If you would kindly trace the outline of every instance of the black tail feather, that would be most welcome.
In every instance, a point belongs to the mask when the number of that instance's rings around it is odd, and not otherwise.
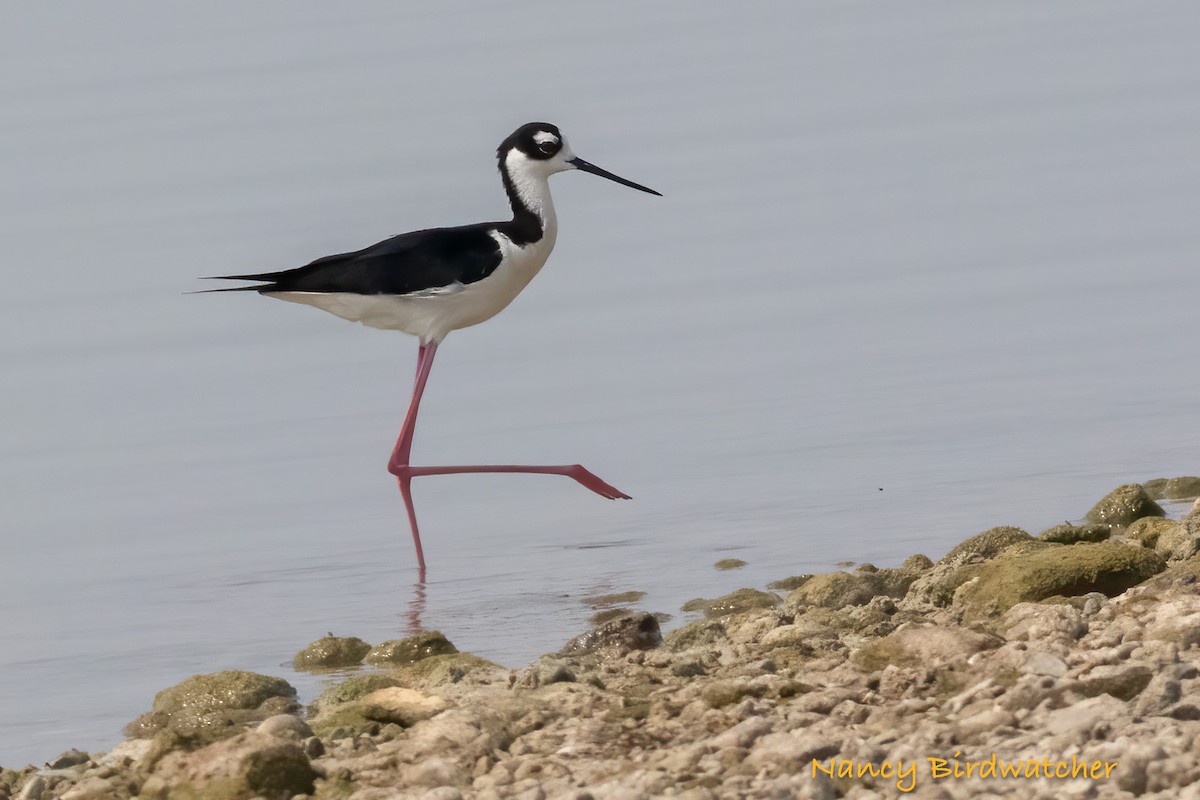
[[[210,276],[202,276],[200,280],[225,280],[258,281],[258,285],[230,287],[215,289],[184,292],[188,294],[254,291],[259,292],[268,291],[274,288],[278,273],[264,273],[252,275]]]

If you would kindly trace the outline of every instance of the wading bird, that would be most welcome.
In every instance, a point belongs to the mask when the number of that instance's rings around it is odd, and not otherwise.
[[[422,230],[395,236],[358,251],[322,257],[303,267],[270,273],[224,276],[218,279],[255,281],[259,284],[214,291],[256,291],[264,295],[311,306],[371,327],[406,332],[419,338],[416,375],[410,404],[387,468],[397,479],[406,508],[421,573],[426,569],[411,489],[413,477],[468,473],[530,473],[568,476],[605,499],[629,498],[580,465],[512,465],[412,466],[410,456],[418,410],[438,347],[450,332],[486,321],[508,306],[545,264],[556,241],[557,221],[547,181],[552,174],[572,170],[588,172],[641,191],[661,196],[658,192],[615,175],[577,157],[555,125],[535,122],[521,126],[501,143],[497,151],[500,173],[514,216],[508,221]]]

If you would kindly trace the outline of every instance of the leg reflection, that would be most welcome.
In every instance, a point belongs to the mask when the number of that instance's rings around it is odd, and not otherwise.
[[[406,632],[408,636],[413,636],[423,631],[422,618],[424,614],[426,605],[426,589],[425,570],[421,569],[419,575],[418,582],[413,585],[413,594],[408,607]]]

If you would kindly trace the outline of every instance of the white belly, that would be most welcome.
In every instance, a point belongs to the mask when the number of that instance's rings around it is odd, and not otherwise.
[[[402,331],[419,337],[422,342],[441,341],[450,332],[486,321],[508,306],[528,284],[546,262],[554,245],[555,232],[551,226],[539,241],[519,248],[502,235],[494,234],[501,247],[502,262],[488,278],[468,284],[455,283],[447,287],[404,295],[363,295],[351,293],[291,292],[267,292],[269,296],[319,308],[342,318],[376,328]]]

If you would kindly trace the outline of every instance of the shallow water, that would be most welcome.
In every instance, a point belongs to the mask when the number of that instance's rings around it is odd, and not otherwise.
[[[329,631],[376,641],[401,635],[415,622],[444,631],[459,647],[517,667],[586,627],[586,595],[644,589],[643,608],[675,612],[683,601],[853,560],[892,565],[915,551],[937,556],[966,535],[1002,522],[1038,530],[1084,511],[1115,483],[1194,472],[1200,373],[1194,367],[1200,175],[1194,5],[1117,3],[801,3],[769,12],[680,2],[565,10],[561,3],[437,5],[414,12],[392,3],[281,3],[27,7],[0,29],[0,270],[0,487],[4,566],[0,587],[0,764],[47,759],[69,746],[106,748],[158,690],[194,673],[237,667],[284,675],[310,696],[319,684],[284,665],[298,648]],[[558,122],[580,156],[665,193],[655,199],[582,174],[553,179],[562,232],[550,265],[504,315],[446,340],[426,395],[414,456],[425,463],[583,463],[636,499],[609,504],[556,477],[488,476],[425,479],[416,485],[431,573],[420,593],[399,497],[383,467],[405,407],[415,342],[257,296],[190,296],[195,276],[287,267],[414,228],[496,218],[504,208],[491,154],[501,137],[530,118]],[[747,560],[745,569],[719,573],[710,565],[727,556]]]

